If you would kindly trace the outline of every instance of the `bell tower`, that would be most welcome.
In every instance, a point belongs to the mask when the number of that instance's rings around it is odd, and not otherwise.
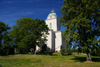
[[[54,11],[53,9],[49,15],[48,14],[46,21],[45,19],[47,26],[48,24],[49,29],[55,31],[59,31],[60,29],[60,24],[58,20],[58,18],[55,12]]]
[[[67,46],[66,45],[64,41],[62,39],[62,31],[60,29],[60,25],[59,20],[55,12],[54,11],[53,9],[50,14],[49,12],[49,15],[48,15],[46,20],[45,21],[48,26],[50,30],[48,31],[49,35],[47,35],[46,39],[48,40],[44,43],[48,45],[47,46],[46,50],[50,52],[51,51],[58,51],[58,53],[61,49],[62,46],[63,48]]]

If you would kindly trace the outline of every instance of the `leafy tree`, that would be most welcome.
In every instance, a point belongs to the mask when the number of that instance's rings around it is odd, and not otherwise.
[[[87,56],[87,61],[91,60],[90,52],[92,47],[97,45],[95,44],[100,42],[96,39],[95,40],[95,36],[100,36],[100,0],[65,0],[62,2],[64,2],[63,6],[61,8],[61,12],[63,16],[61,17],[60,18],[60,22],[61,22],[63,26],[67,27],[64,32],[65,33],[63,33],[66,40],[67,45],[68,44],[71,42],[73,42],[77,43],[79,44],[75,46],[79,47],[82,51],[86,52]]]
[[[8,25],[4,25],[6,24],[2,22],[0,22],[0,55],[4,55],[7,54],[7,49],[8,51],[10,44],[10,40],[11,42],[9,35],[8,34],[8,30],[11,29]],[[4,51],[4,49],[5,49],[5,50]]]
[[[10,34],[13,39],[12,43],[14,44],[17,49],[17,51],[18,49],[20,53],[24,51],[25,52],[29,52],[27,51],[31,48],[34,48],[35,51],[36,48],[36,44],[37,46],[39,41],[38,41],[44,34],[48,34],[48,31],[49,29],[43,20],[36,19],[26,18],[22,18],[17,20],[17,25],[13,26],[13,30],[9,32],[11,33]]]

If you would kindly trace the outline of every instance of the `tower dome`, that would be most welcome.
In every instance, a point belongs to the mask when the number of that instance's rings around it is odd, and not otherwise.
[[[53,9],[51,12],[47,17],[49,20],[50,17],[54,18],[58,16],[56,14]]]
[[[57,16],[55,12],[54,11],[53,9],[50,14],[47,16]]]

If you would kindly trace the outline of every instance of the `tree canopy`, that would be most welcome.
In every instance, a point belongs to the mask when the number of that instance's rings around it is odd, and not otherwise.
[[[0,22],[0,55],[4,55],[8,52],[7,51],[11,46],[10,42],[11,40],[8,34],[8,30],[11,29],[10,27],[3,22]]]
[[[10,35],[13,39],[12,43],[13,43],[19,52],[22,52],[24,49],[25,53],[26,51],[27,53],[30,48],[34,48],[35,51],[36,46],[41,38],[44,34],[48,34],[48,31],[49,29],[43,20],[36,19],[26,18],[22,18],[17,20],[17,25],[13,26],[13,30],[10,31]]]
[[[63,35],[63,36],[66,40],[67,45],[68,44],[74,42],[78,48],[79,48],[86,53],[87,53],[87,56],[89,56],[89,54],[92,48],[96,49],[92,46],[94,46],[98,47],[98,45],[95,45],[100,42],[96,39],[96,35],[97,37],[100,36],[100,0],[65,0],[62,2],[64,2],[63,6],[61,8],[61,12],[63,16],[61,17],[60,18],[60,22],[61,22],[63,26],[67,27],[64,32]],[[76,44],[77,43],[79,44]]]

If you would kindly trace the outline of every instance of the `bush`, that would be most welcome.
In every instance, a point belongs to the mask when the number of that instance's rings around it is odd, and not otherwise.
[[[61,50],[61,54],[63,55],[67,55],[67,49],[63,48]]]
[[[64,55],[71,55],[73,51],[70,49],[62,48],[61,50],[61,54]]]
[[[70,55],[71,55],[73,51],[71,49],[67,49],[67,54]]]
[[[96,51],[93,51],[93,50],[89,53],[93,56],[100,56],[100,50]]]

